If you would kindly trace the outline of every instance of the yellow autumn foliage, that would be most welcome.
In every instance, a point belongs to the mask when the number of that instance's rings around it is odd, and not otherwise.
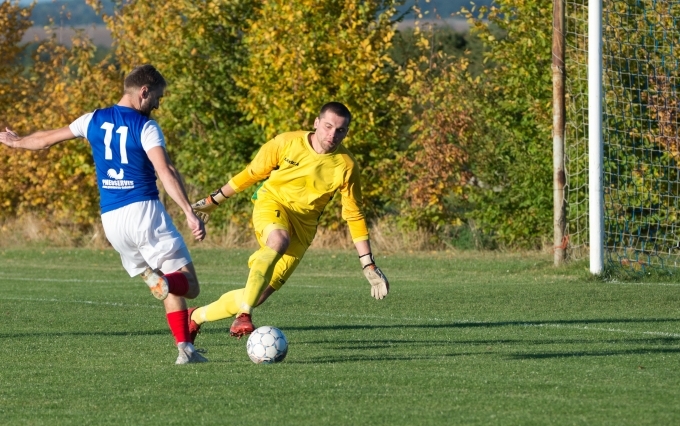
[[[115,102],[121,93],[122,81],[116,69],[106,63],[92,64],[95,46],[79,33],[70,49],[58,44],[54,36],[42,43],[35,54],[33,67],[23,74],[15,74],[13,88],[19,95],[12,98],[3,114],[6,125],[21,134],[66,126],[82,114]],[[2,217],[29,212],[57,223],[91,225],[98,217],[98,197],[93,165],[88,144],[84,139],[65,142],[43,152],[0,150],[0,192],[5,208]]]

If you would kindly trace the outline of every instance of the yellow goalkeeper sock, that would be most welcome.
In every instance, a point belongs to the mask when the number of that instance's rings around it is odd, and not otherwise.
[[[251,313],[252,309],[258,301],[260,295],[264,289],[270,282],[272,278],[276,263],[283,256],[268,246],[263,246],[253,257],[247,282],[239,308],[237,313]]]
[[[243,297],[244,289],[237,289],[224,294],[216,301],[208,305],[196,309],[192,314],[191,319],[200,325],[206,322],[216,321],[234,316],[237,313]]]

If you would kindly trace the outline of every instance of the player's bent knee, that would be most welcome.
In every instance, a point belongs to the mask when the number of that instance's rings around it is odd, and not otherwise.
[[[189,263],[180,269],[180,270],[184,275],[187,279],[188,283],[188,289],[187,293],[183,297],[189,299],[193,299],[197,297],[200,293],[200,287],[198,279],[194,268],[193,263]]]
[[[195,299],[200,293],[200,291],[197,287],[194,291],[194,289],[190,289],[183,297],[187,299]]]
[[[285,230],[279,229],[275,229],[266,234],[266,245],[270,248],[276,251],[281,254],[285,253],[287,249],[290,244],[290,238],[289,233]]]
[[[194,278],[190,279],[189,280],[189,288],[185,296],[184,297],[188,299],[193,299],[197,297],[200,293],[200,287],[198,281]]]

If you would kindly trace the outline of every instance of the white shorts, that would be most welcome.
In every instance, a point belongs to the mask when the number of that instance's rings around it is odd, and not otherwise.
[[[136,202],[101,215],[104,230],[108,240],[121,257],[122,264],[131,277],[141,274],[147,266],[155,269],[159,269],[164,273],[174,272],[191,262],[191,258],[182,236],[177,230],[162,203],[158,200]]]

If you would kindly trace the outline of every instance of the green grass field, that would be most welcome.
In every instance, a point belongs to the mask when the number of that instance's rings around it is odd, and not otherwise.
[[[283,364],[255,365],[247,358],[244,340],[228,337],[229,320],[205,325],[196,346],[207,349],[210,363],[175,366],[176,353],[160,301],[156,301],[139,278],[129,279],[113,250],[48,249],[34,248],[0,250],[0,424],[120,424],[407,425],[536,425],[557,424],[663,425],[680,424],[680,289],[678,282],[603,282],[589,277],[583,264],[555,270],[550,254],[395,254],[376,259],[392,283],[391,295],[381,302],[373,299],[352,251],[310,251],[286,287],[255,312],[255,325],[274,325],[286,332],[290,350]],[[249,250],[193,250],[194,261],[203,284],[197,304],[208,303],[245,282]]]

